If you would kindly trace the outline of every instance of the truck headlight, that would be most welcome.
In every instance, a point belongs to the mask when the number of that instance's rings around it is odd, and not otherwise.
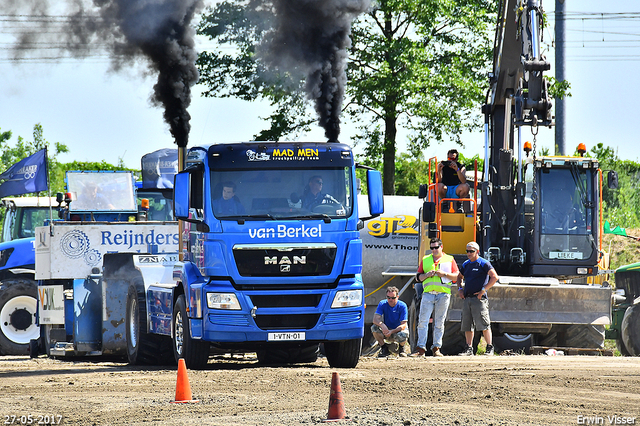
[[[207,293],[207,304],[208,308],[213,309],[238,310],[242,309],[238,300],[234,293]]]
[[[335,308],[356,307],[362,305],[362,290],[350,290],[348,291],[338,291],[335,296],[331,306],[331,308]]]

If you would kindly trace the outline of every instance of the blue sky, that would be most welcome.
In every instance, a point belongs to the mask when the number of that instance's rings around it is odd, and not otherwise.
[[[0,23],[0,130],[12,130],[14,143],[18,135],[31,140],[34,123],[42,123],[46,140],[66,144],[71,152],[60,157],[61,161],[105,161],[115,164],[121,157],[127,166],[139,168],[142,155],[160,148],[173,147],[173,140],[162,118],[162,110],[151,106],[148,101],[155,78],[141,76],[142,67],[130,69],[116,74],[108,72],[109,62],[107,58],[95,57],[83,60],[66,59],[54,62],[28,61],[17,64],[10,60],[7,49],[12,40],[7,28]],[[566,100],[566,147],[570,151],[582,141],[589,148],[599,142],[615,148],[621,158],[640,161],[640,144],[637,137],[636,113],[640,90],[636,82],[635,68],[640,65],[640,4],[631,0],[608,2],[592,0],[567,0],[566,11],[577,19],[567,21],[566,79],[570,80],[572,97]],[[248,140],[265,126],[259,119],[269,114],[269,105],[226,99],[201,98],[199,86],[195,86],[189,111],[192,117],[189,146],[219,142]],[[460,150],[467,156],[483,152],[484,135],[478,133],[462,135],[465,147]],[[541,129],[537,146],[551,148],[553,144],[553,130]],[[426,156],[444,156],[450,146],[435,146],[429,149]],[[344,122],[340,140],[348,143],[355,129]],[[301,140],[324,140],[323,131],[317,128]],[[554,2],[546,0],[543,4],[553,26]],[[553,38],[552,26],[544,33],[545,41],[550,44]],[[553,64],[554,58],[553,46],[548,46],[547,55]],[[624,18],[614,13],[637,12],[633,16]],[[206,49],[207,43],[199,40],[198,49]],[[532,140],[526,128],[523,132],[525,140]],[[403,152],[405,144],[400,140],[399,149]]]

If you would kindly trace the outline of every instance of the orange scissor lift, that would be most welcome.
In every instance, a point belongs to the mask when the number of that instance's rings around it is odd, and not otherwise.
[[[436,215],[430,215],[435,219],[422,227],[421,246],[428,247],[428,239],[435,235],[443,241],[446,253],[451,254],[465,255],[467,242],[476,241],[478,181],[477,176],[477,161],[474,161],[474,169],[473,198],[440,198],[437,189],[438,180],[437,167],[437,157],[431,157],[428,164],[428,182],[427,193],[425,201],[433,203]]]

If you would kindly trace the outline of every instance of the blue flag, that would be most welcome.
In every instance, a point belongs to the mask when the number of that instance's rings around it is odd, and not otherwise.
[[[48,189],[47,169],[46,160],[46,148],[45,148],[11,166],[10,168],[0,175],[0,180],[5,180],[0,185],[0,197],[44,191]]]

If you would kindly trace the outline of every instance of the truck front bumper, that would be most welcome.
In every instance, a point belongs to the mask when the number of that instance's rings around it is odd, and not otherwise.
[[[191,320],[192,330],[202,330],[202,336],[195,336],[211,342],[264,342],[273,341],[273,334],[278,335],[286,340],[286,335],[293,336],[297,339],[303,336],[301,340],[310,341],[335,341],[357,339],[362,338],[364,334],[364,309],[357,309],[341,310],[337,312],[309,315],[310,319],[302,320],[309,323],[314,316],[318,318],[314,326],[310,328],[283,328],[279,327],[265,328],[257,327],[261,319],[248,314],[236,313],[224,313],[208,314],[206,320]],[[281,319],[279,315],[268,315],[267,322],[274,323]]]

